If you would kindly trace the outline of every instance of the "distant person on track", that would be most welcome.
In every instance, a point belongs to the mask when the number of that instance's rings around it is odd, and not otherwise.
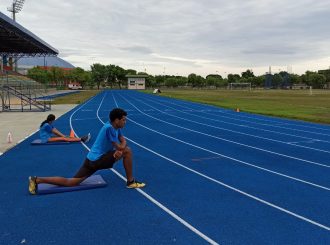
[[[127,181],[126,186],[128,188],[141,188],[146,185],[134,179],[133,174],[132,154],[131,149],[127,146],[126,141],[122,133],[121,129],[125,126],[127,113],[122,109],[116,108],[111,111],[109,116],[110,122],[108,122],[101,128],[95,141],[83,164],[73,178],[55,177],[45,177],[29,176],[29,192],[32,194],[37,194],[38,184],[45,183],[63,186],[75,186],[79,184],[98,170],[112,168],[115,162],[123,158],[123,164],[125,169]]]
[[[42,142],[42,143],[51,142],[79,142],[81,141],[86,143],[90,140],[91,136],[90,134],[87,135],[80,138],[75,137],[74,135],[66,136],[58,130],[52,125],[55,120],[55,115],[51,114],[49,114],[46,120],[41,123],[39,133],[40,138]]]

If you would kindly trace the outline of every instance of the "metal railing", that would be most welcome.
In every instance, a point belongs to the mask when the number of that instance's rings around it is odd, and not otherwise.
[[[47,95],[47,90],[46,86],[40,84],[30,80],[24,80],[14,79],[6,74],[0,76],[1,103],[1,111],[46,111],[51,110],[51,101],[49,100],[39,99]]]

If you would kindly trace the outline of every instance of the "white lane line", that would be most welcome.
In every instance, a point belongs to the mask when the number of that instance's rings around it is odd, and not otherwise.
[[[218,245],[218,243],[197,229],[179,216],[155,199],[145,192],[140,189],[134,189],[137,191],[150,201],[160,208],[176,220],[182,224],[196,234],[209,243],[214,245]],[[106,92],[100,103],[96,113],[99,120],[100,121],[104,124],[103,120],[99,117],[99,111],[102,104],[106,96]],[[113,169],[109,169],[121,178],[126,182],[126,179],[115,170]],[[76,111],[78,111],[79,107],[70,117],[70,125],[72,129],[72,127],[71,120],[74,113],[75,115]],[[90,151],[90,149],[86,144],[82,143],[85,148],[89,151]],[[79,108],[81,108],[85,105],[84,103],[84,105]],[[118,106],[117,102],[116,105]]]
[[[193,147],[222,157],[225,158],[229,159],[233,161],[259,169],[277,175],[306,184],[319,188],[329,191],[330,189],[330,188],[320,185],[310,182],[297,178],[274,171],[255,165],[250,163],[233,158],[216,152],[198,146],[181,140],[171,136],[162,133],[157,131],[157,130],[152,129],[145,126],[129,118],[127,119],[143,128],[144,128],[161,135],[179,142]]]
[[[259,121],[272,122],[270,123],[277,122],[275,123],[285,124],[290,126],[301,127],[309,128],[313,129],[326,131],[330,131],[329,129],[327,129],[311,126],[302,125],[298,124],[286,123],[280,121],[272,120],[260,119],[255,117],[251,117],[244,115],[235,115],[235,117],[238,117],[246,119],[251,119]],[[195,105],[201,108],[205,108],[203,107],[199,103],[189,102],[188,102],[180,100],[180,101],[182,104],[186,104],[189,106],[191,106],[191,104]],[[233,114],[229,112],[221,110],[220,111],[218,107],[213,106],[216,110],[216,111],[221,113],[224,114],[232,116]],[[220,115],[216,115],[218,116],[228,118],[235,120],[239,120],[232,117],[228,117]],[[178,104],[175,105],[186,108],[185,106]],[[169,101],[162,99],[163,100],[158,99],[161,101],[163,101],[167,102]],[[288,129],[290,130],[291,128],[284,127],[282,128]],[[264,125],[272,126],[273,125],[265,124],[261,124]],[[206,110],[198,110],[202,112]],[[210,115],[211,114],[205,113],[206,114]],[[311,131],[307,131],[305,132],[309,132]],[[214,114],[211,115],[214,116]],[[260,116],[262,115],[257,115]],[[286,119],[281,119],[284,120]],[[320,133],[315,133],[318,134]],[[327,135],[329,134],[324,134]]]
[[[300,219],[317,226],[326,230],[330,231],[330,227],[327,226],[310,219],[281,207],[250,194],[231,186],[212,178],[197,171],[183,165],[177,162],[158,153],[138,143],[133,140],[126,137],[126,139],[144,149],[148,151],[181,167],[207,179],[211,181],[221,185],[232,190],[257,201],[269,206]],[[118,104],[113,94],[112,95],[114,100],[117,105],[119,105]]]
[[[77,118],[72,120],[75,121],[81,121],[90,120],[94,120],[98,118],[94,117],[93,118],[91,117],[87,118]]]
[[[164,112],[155,108],[155,109],[159,111],[164,114],[165,114],[191,122],[209,127],[231,132],[252,137],[266,140],[284,144],[297,147],[302,148],[313,150],[326,153],[330,153],[330,151],[328,151],[316,148],[299,145],[295,145],[300,142],[286,142],[255,135],[250,134],[228,129],[225,128],[212,125],[203,123],[189,119],[184,118],[167,113]],[[181,113],[182,113],[205,119],[204,117],[201,117],[192,113],[188,113],[182,110],[178,110],[170,106],[165,105],[155,101],[149,100],[150,101],[157,104],[170,108]],[[149,104],[146,103],[139,99],[134,99],[149,106],[150,107],[154,108],[154,107]],[[318,140],[309,140],[305,142],[321,142]]]
[[[152,116],[142,111],[133,104],[123,97],[126,101],[134,107],[143,114],[158,121],[168,124],[172,126],[196,133],[210,137],[222,140],[228,142],[246,147],[265,152],[272,154],[278,155],[284,157],[300,161],[315,165],[322,166],[320,167],[330,168],[330,165],[319,163],[312,161],[307,160],[291,156],[275,152],[260,148],[248,145],[233,141],[222,138],[191,129],[168,122]]]
[[[298,138],[309,139],[314,139],[316,138],[311,138],[302,136],[285,133],[271,130],[267,129],[263,129],[256,127],[248,126],[243,124],[239,124],[231,122],[228,122],[216,119],[208,118],[208,120],[220,122],[224,123],[238,126],[243,127],[254,129],[267,132],[271,132],[276,134],[285,135]],[[187,107],[167,101],[164,103],[168,103],[177,106],[182,107],[186,109],[186,108]],[[231,117],[219,116],[222,117],[229,118],[229,119],[238,121],[236,120],[239,120]],[[320,139],[316,139],[317,140],[319,140],[323,142],[330,143],[329,141],[322,140]],[[214,114],[206,113],[203,114],[209,115],[214,117]],[[254,122],[244,120],[247,122],[253,123]],[[271,125],[265,124],[264,125],[271,127]],[[309,131],[304,131],[307,132]],[[196,111],[195,109],[194,111]],[[201,117],[200,115],[199,117]]]
[[[211,244],[219,244],[207,236],[191,225],[179,216],[163,205],[155,199],[149,195],[145,192],[140,189],[136,189],[137,191],[152,202],[157,206],[163,210],[175,219],[199,236]],[[112,171],[126,182],[126,178],[125,178],[119,173],[116,170],[112,169],[110,170]]]
[[[244,120],[236,119],[231,117],[223,116],[226,118],[231,118],[229,119],[243,122],[253,123],[253,124],[265,126],[270,127],[283,129],[287,130],[300,132],[312,134],[324,136],[330,136],[330,134],[314,132],[315,131],[309,131],[300,129],[296,129],[292,128],[284,127],[276,125],[272,125],[261,123],[252,122],[248,120]],[[208,114],[210,113],[206,113],[204,114]]]

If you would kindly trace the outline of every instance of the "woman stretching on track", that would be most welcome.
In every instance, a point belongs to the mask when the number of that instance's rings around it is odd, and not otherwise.
[[[80,138],[77,138],[73,136],[75,135],[66,136],[56,129],[52,124],[55,120],[55,115],[51,114],[49,114],[46,120],[41,123],[39,133],[42,143],[51,142],[79,142],[81,141],[86,143],[90,140],[91,136],[90,133],[87,135]]]

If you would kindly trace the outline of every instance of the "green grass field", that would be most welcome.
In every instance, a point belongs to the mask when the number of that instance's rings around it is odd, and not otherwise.
[[[289,118],[326,124],[330,124],[330,90],[313,90],[311,95],[309,90],[253,90],[249,91],[233,90],[183,90],[161,89],[162,93],[159,96],[164,96],[207,104],[235,110],[237,108],[244,112],[249,112],[266,115]],[[150,93],[153,91],[146,91],[145,92]]]
[[[56,98],[53,100],[52,104],[78,104],[82,103],[88,99],[92,97],[100,92],[100,90],[85,90],[78,93],[70,94],[68,95]]]

